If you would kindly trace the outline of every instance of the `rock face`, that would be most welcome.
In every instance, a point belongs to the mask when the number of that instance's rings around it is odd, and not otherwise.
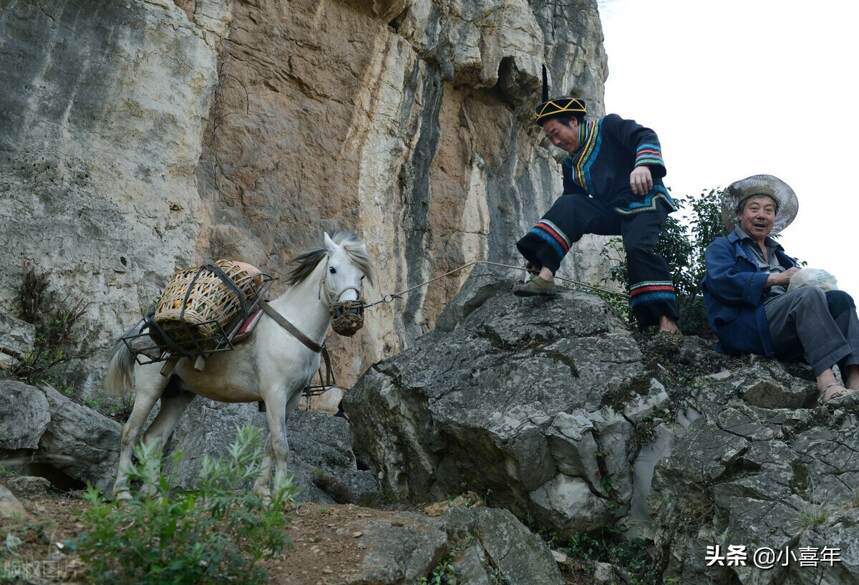
[[[404,289],[472,260],[518,261],[512,244],[561,192],[556,162],[538,140],[528,114],[540,91],[540,65],[548,65],[553,93],[578,92],[600,115],[606,66],[596,0],[474,0],[452,3],[437,0],[315,1],[163,0],[100,4],[82,0],[16,2],[0,0],[0,76],[7,81],[0,95],[0,258],[5,267],[31,261],[40,272],[50,271],[52,287],[90,302],[86,316],[91,337],[100,348],[140,316],[175,269],[213,257],[238,257],[281,275],[288,256],[320,244],[322,229],[350,228],[366,240],[379,265],[379,285],[369,296]],[[429,327],[465,278],[463,274],[372,312],[355,342],[332,341],[340,382],[348,386],[366,366],[407,346]],[[594,281],[606,275],[591,251],[568,260],[566,274]],[[11,309],[20,275],[6,270],[0,277],[0,307]],[[104,356],[98,353],[88,364],[89,386],[94,388]]]
[[[436,330],[420,339],[414,348],[372,367],[347,395],[344,407],[352,422],[356,451],[380,471],[385,495],[401,501],[444,498],[466,489],[491,494],[490,504],[506,508],[549,529],[563,533],[595,529],[610,524],[624,515],[632,498],[634,479],[631,465],[637,455],[636,433],[669,399],[661,384],[646,377],[639,347],[623,323],[597,297],[569,291],[553,301],[543,298],[519,299],[506,292],[509,283],[468,287],[450,310],[468,313],[453,331]]]
[[[225,2],[198,2],[200,12],[210,16],[194,20],[171,2],[94,3],[82,0],[20,2],[1,0],[0,9],[0,75],[7,81],[0,95],[0,203],[0,261],[9,268],[31,260],[40,272],[50,272],[52,288],[89,302],[87,316],[94,331],[114,335],[151,301],[174,267],[194,262],[206,212],[197,190],[195,173],[202,148],[204,127],[217,82],[217,48],[230,17]],[[21,276],[8,269],[0,277],[0,302],[10,308]]]

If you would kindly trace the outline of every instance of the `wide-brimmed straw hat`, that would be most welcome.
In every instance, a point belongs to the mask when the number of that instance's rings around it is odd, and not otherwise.
[[[798,212],[798,200],[792,188],[783,181],[772,175],[761,174],[751,176],[733,183],[728,186],[722,194],[722,221],[726,230],[732,230],[735,226],[738,212],[743,201],[754,196],[769,196],[778,204],[772,231],[773,235],[779,233],[792,223]]]

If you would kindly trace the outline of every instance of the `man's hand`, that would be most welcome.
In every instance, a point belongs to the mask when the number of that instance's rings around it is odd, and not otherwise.
[[[646,195],[653,188],[653,181],[650,169],[646,166],[639,166],[634,168],[630,175],[630,186],[632,191],[635,195],[642,196]]]
[[[771,273],[767,279],[766,286],[769,287],[778,285],[787,287],[792,277],[801,269],[794,267],[780,273]]]

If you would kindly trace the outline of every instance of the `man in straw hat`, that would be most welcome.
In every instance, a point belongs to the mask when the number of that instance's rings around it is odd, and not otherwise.
[[[659,141],[655,131],[613,114],[594,120],[585,120],[586,108],[583,100],[570,96],[546,100],[544,91],[544,101],[536,110],[535,120],[552,144],[570,153],[562,164],[564,192],[542,218],[516,245],[535,274],[530,281],[515,288],[514,293],[520,296],[555,294],[554,275],[571,245],[587,233],[606,235],[622,235],[627,258],[630,304],[641,328],[656,325],[662,331],[678,333],[675,291],[667,263],[654,249],[668,213],[675,211],[675,205],[661,179],[666,173]]]
[[[841,290],[826,291],[812,286],[787,291],[790,281],[799,270],[796,263],[771,236],[784,230],[796,217],[798,206],[796,195],[786,183],[771,175],[755,175],[731,184],[723,194],[722,215],[727,235],[716,238],[705,251],[707,273],[704,282],[704,299],[711,328],[717,333],[721,349],[729,353],[752,353],[786,359],[804,357],[814,370],[821,400],[826,401],[841,397],[859,389],[859,323],[852,298]],[[831,369],[838,364],[847,388],[837,382]]]

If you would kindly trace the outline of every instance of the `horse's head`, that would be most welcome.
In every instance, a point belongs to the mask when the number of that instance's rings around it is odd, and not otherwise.
[[[322,286],[332,319],[332,328],[340,335],[352,336],[363,326],[363,286],[365,277],[372,282],[372,272],[370,258],[364,243],[352,234],[338,232],[332,239],[326,232],[324,236],[326,259],[326,268]]]

